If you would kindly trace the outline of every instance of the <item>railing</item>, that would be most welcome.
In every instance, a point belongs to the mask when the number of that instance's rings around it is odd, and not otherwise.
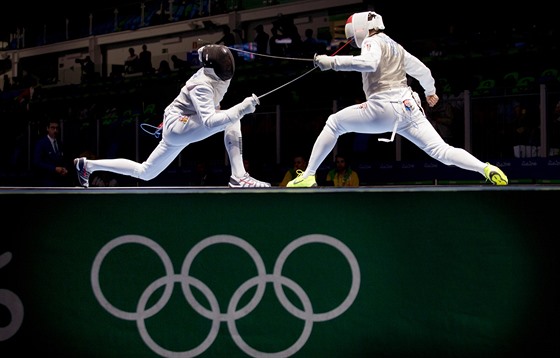
[[[99,35],[128,30],[135,30],[140,28],[197,18],[207,17],[242,10],[264,7],[281,3],[290,3],[296,0],[286,0],[282,1],[270,0],[151,0],[140,1],[137,0],[117,7],[97,8],[90,12],[88,8],[81,10],[73,10],[71,16],[66,17],[49,14],[24,26],[12,29],[10,33],[0,35],[0,42],[4,46],[0,50],[21,49],[88,37],[94,35]]]

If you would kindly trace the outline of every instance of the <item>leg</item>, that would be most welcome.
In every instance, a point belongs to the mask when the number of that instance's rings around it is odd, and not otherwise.
[[[407,124],[407,127],[399,129],[399,134],[409,140],[433,158],[447,165],[453,165],[463,169],[478,172],[493,184],[498,185],[508,185],[509,182],[507,176],[497,167],[488,163],[484,163],[465,150],[451,146],[444,141],[424,115],[420,114],[415,117],[416,120],[412,123]]]
[[[465,150],[460,148],[453,147],[446,143],[428,120],[423,117],[416,120],[406,128],[398,131],[398,133],[424,151],[433,158],[447,165],[454,165],[463,169],[478,172],[484,176],[484,169],[487,164],[481,161]]]
[[[321,132],[317,138],[314,144],[307,167],[303,175],[304,178],[310,176],[314,176],[318,168],[325,159],[328,154],[332,151],[337,142],[340,135],[338,133],[336,129],[333,125],[333,121],[330,121],[332,114],[327,121]]]
[[[329,116],[323,129],[316,140],[311,153],[307,168],[302,177],[315,175],[316,171],[326,157],[333,149],[341,135],[351,132],[368,134],[388,132],[392,130],[394,122],[397,116],[392,106],[388,100],[378,101],[371,100],[360,104],[353,105],[343,109],[336,113]]]
[[[158,145],[150,155],[147,160],[140,164],[131,160],[122,158],[112,159],[88,160],[86,166],[86,170],[90,173],[97,170],[101,170],[126,175],[148,181],[154,178],[170,165],[173,160],[175,159],[185,146],[172,146],[161,140]]]
[[[75,164],[78,171],[78,177],[81,185],[85,187],[89,186],[88,180],[91,172],[101,170],[126,175],[144,180],[151,180],[161,173],[164,169],[168,167],[171,163],[188,144],[205,138],[218,132],[220,129],[206,127],[200,123],[200,119],[196,116],[186,117],[175,114],[170,114],[165,116],[163,126],[162,139],[150,155],[147,160],[142,163],[138,163],[131,160],[122,158],[114,159],[88,160],[81,158],[75,160]]]
[[[245,171],[243,163],[242,152],[242,140],[241,125],[240,121],[236,121],[236,122],[228,126],[224,131],[224,143],[230,162],[233,175],[239,178],[243,177],[245,175]]]
[[[317,186],[315,176],[317,169],[327,156],[333,149],[337,142],[340,135],[350,132],[369,134],[374,133],[379,133],[391,131],[397,117],[392,106],[388,100],[369,100],[369,101],[347,107],[334,114],[330,115],[322,131],[317,138],[314,144],[306,170],[302,173],[298,173],[298,177],[288,182],[287,187],[312,187]]]
[[[224,130],[224,143],[230,162],[232,171],[229,183],[228,182],[229,187],[236,188],[250,188],[271,187],[270,183],[260,181],[253,178],[246,171],[243,163],[242,150],[242,140],[241,125],[240,121],[236,121]]]

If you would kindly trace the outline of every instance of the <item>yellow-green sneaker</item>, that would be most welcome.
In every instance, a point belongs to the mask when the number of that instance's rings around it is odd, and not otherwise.
[[[487,165],[484,169],[484,174],[488,181],[489,180],[492,184],[497,185],[508,185],[508,179],[506,175],[497,167],[488,163],[487,164]]]
[[[298,169],[296,172],[298,174],[296,178],[292,180],[287,183],[286,187],[316,187],[317,185],[314,175],[311,175],[305,178],[303,178],[303,171]]]

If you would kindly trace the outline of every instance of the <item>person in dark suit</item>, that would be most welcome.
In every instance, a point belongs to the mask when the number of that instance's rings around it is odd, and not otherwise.
[[[37,186],[48,187],[55,187],[68,186],[72,183],[67,175],[68,173],[65,163],[62,144],[59,139],[59,121],[50,119],[46,127],[47,134],[39,139],[35,144],[33,161],[35,172]]]

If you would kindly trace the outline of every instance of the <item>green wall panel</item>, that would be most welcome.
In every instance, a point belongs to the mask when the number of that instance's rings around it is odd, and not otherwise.
[[[404,356],[495,357],[517,352],[558,352],[558,249],[557,214],[545,204],[559,202],[560,192],[555,189],[533,191],[474,186],[466,190],[437,188],[364,190],[311,189],[307,190],[236,190],[140,189],[33,191],[25,190],[3,191],[0,201],[5,213],[0,220],[4,230],[0,244],[0,350],[2,358],[40,351],[58,356],[89,357],[225,356],[232,357],[260,356],[331,357],[367,356],[400,357]]]

